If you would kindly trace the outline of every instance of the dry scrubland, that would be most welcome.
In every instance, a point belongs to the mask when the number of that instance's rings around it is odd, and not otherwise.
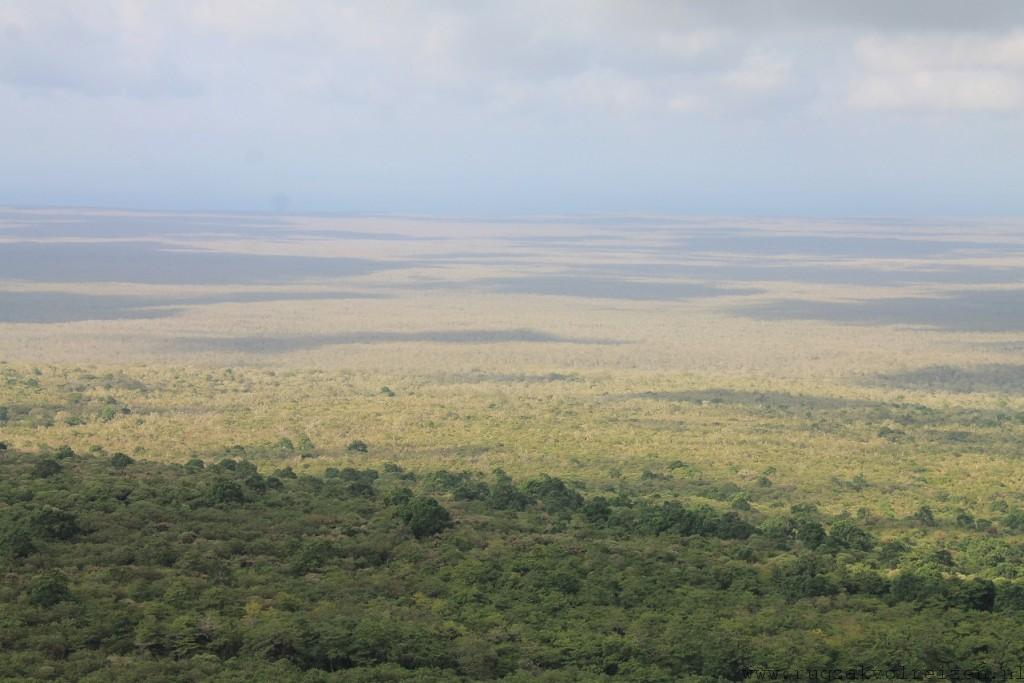
[[[517,223],[447,222],[392,218],[267,217],[7,211],[0,222],[0,253],[8,259],[0,312],[1,405],[8,408],[2,438],[19,450],[67,444],[80,451],[96,447],[178,462],[240,446],[262,467],[318,472],[329,466],[397,462],[413,470],[502,468],[519,476],[548,471],[603,485],[623,478],[657,480],[662,495],[698,496],[709,483],[734,481],[765,506],[810,499],[832,512],[865,508],[873,515],[898,519],[927,500],[983,515],[994,497],[1016,498],[1021,489],[1024,370],[1016,364],[1024,338],[1024,312],[1014,289],[1024,263],[1024,248],[1014,223],[958,224],[916,226],[680,221],[651,217],[541,220]],[[307,453],[272,447],[284,438],[295,444],[306,437]],[[367,452],[346,450],[354,439],[367,443]],[[335,259],[346,263],[341,273],[324,269]]]

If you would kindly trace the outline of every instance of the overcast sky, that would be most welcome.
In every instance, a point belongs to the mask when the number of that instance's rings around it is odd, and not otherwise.
[[[0,0],[0,204],[156,208],[399,212],[468,215],[622,211],[740,215],[1022,215],[1024,208],[1024,2],[1017,0],[733,0],[660,2],[593,0],[424,1],[238,0]]]

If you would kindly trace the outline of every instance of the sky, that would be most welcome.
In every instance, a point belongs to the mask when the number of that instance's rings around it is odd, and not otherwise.
[[[752,0],[659,2],[639,0],[389,1],[276,0],[0,0],[0,205],[496,216],[559,213],[635,212],[710,215],[821,216],[1024,216],[1024,3],[1017,0]]]

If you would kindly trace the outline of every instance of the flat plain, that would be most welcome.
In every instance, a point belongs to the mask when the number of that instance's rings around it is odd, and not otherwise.
[[[586,495],[628,495],[721,511],[740,510],[764,531],[778,515],[802,505],[829,520],[857,519],[880,543],[899,543],[907,554],[887,572],[934,565],[936,554],[950,558],[942,573],[1011,583],[1022,577],[1024,456],[1024,224],[1012,221],[820,221],[674,218],[669,216],[563,216],[497,221],[381,216],[300,216],[8,209],[0,211],[0,438],[12,452],[122,453],[159,464],[241,457],[265,475],[287,468],[303,476],[385,465],[421,475],[442,470],[489,475],[498,469],[518,480],[555,474]],[[839,646],[852,635],[841,625],[819,637]],[[456,519],[471,524],[475,513],[450,500]],[[851,567],[874,566],[866,555],[843,560]]]
[[[0,213],[0,349],[6,381],[0,388],[0,404],[9,408],[3,438],[19,449],[67,443],[82,451],[93,445],[175,461],[237,445],[249,448],[306,434],[323,457],[294,462],[311,470],[356,458],[344,448],[354,438],[373,445],[363,461],[532,472],[547,468],[601,477],[638,475],[681,459],[710,476],[756,476],[771,466],[787,484],[813,493],[827,490],[831,476],[849,479],[866,467],[884,485],[912,489],[922,475],[906,465],[910,458],[956,489],[1019,481],[1020,422],[996,419],[1024,411],[1024,296],[1024,240],[1017,222],[938,222],[922,224],[698,220],[653,216],[554,217],[524,221],[448,221],[397,217],[257,216],[10,209]],[[106,400],[132,412],[97,420]],[[878,437],[882,427],[907,433],[904,438]],[[974,436],[958,441],[966,420]],[[828,505],[851,505],[842,493]],[[912,505],[913,493],[893,505]]]

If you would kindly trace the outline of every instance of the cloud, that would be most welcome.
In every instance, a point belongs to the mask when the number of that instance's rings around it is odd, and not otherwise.
[[[116,0],[71,4],[46,0],[13,0],[0,6],[0,83],[24,92],[66,91],[94,97],[176,98],[185,96],[256,97],[268,93],[368,107],[576,107],[610,111],[691,111],[744,107],[743,97],[773,97],[790,85],[804,94],[805,106],[831,91],[815,92],[816,84],[848,79],[845,103],[855,109],[1015,110],[1021,107],[1021,81],[1024,70],[1024,3],[989,0],[985,2],[846,0],[823,3],[813,0],[711,2],[707,0],[635,3],[613,0],[501,3],[331,1],[327,0],[182,0],[174,3]],[[852,75],[836,71],[845,51],[854,55]]]
[[[770,91],[780,87],[788,80],[791,68],[791,60],[783,56],[763,53],[756,53],[747,56],[737,68],[727,73],[724,78],[725,83],[740,90],[751,92],[759,92]]]
[[[178,97],[202,94],[251,95],[273,90],[281,95],[388,107],[435,102],[471,106],[502,104],[594,107],[605,110],[678,109],[681,102],[717,100],[714,89],[768,92],[785,77],[787,58],[774,54],[747,54],[731,27],[707,21],[697,9],[663,3],[643,5],[609,1],[505,4],[333,2],[314,0],[239,2],[228,0],[185,0],[171,4],[125,0],[99,0],[86,6],[14,0],[0,11],[0,82],[25,92],[67,91],[87,96]]]
[[[750,196],[769,206],[810,201],[809,186],[826,206],[838,196],[859,209],[865,197],[886,194],[904,203],[899,177],[933,178],[918,187],[915,206],[933,207],[940,198],[953,206],[962,181],[1002,172],[972,195],[971,206],[989,207],[995,192],[1009,205],[1020,206],[1011,150],[1024,146],[1023,124],[1006,115],[1024,110],[1024,3],[1017,0],[643,0],[478,0],[174,0],[3,0],[0,4],[0,149],[0,202],[55,203],[191,205],[268,208],[267,197],[289,197],[293,208],[415,209],[426,206],[484,207],[506,196],[505,206],[584,207],[603,200],[624,208],[738,206]],[[976,165],[954,173],[942,160],[966,158]],[[942,120],[941,134],[920,124]]]
[[[9,3],[0,9],[0,82],[16,88],[34,92],[67,91],[93,96],[181,97],[199,94],[202,88],[198,80],[190,79],[180,67],[174,51],[179,47],[174,39],[176,25],[171,16],[145,9],[144,5],[125,1],[67,5],[42,0],[37,3]]]
[[[977,35],[905,36],[893,37],[871,36],[857,42],[854,50],[863,73],[851,82],[849,104],[858,109],[999,112],[1024,110],[1024,30],[996,36]]]
[[[857,108],[868,109],[943,111],[983,111],[1006,112],[1024,109],[1024,80],[1020,76],[977,70],[960,69],[943,71],[921,70],[906,73],[870,75],[854,83],[850,93],[850,104]]]

